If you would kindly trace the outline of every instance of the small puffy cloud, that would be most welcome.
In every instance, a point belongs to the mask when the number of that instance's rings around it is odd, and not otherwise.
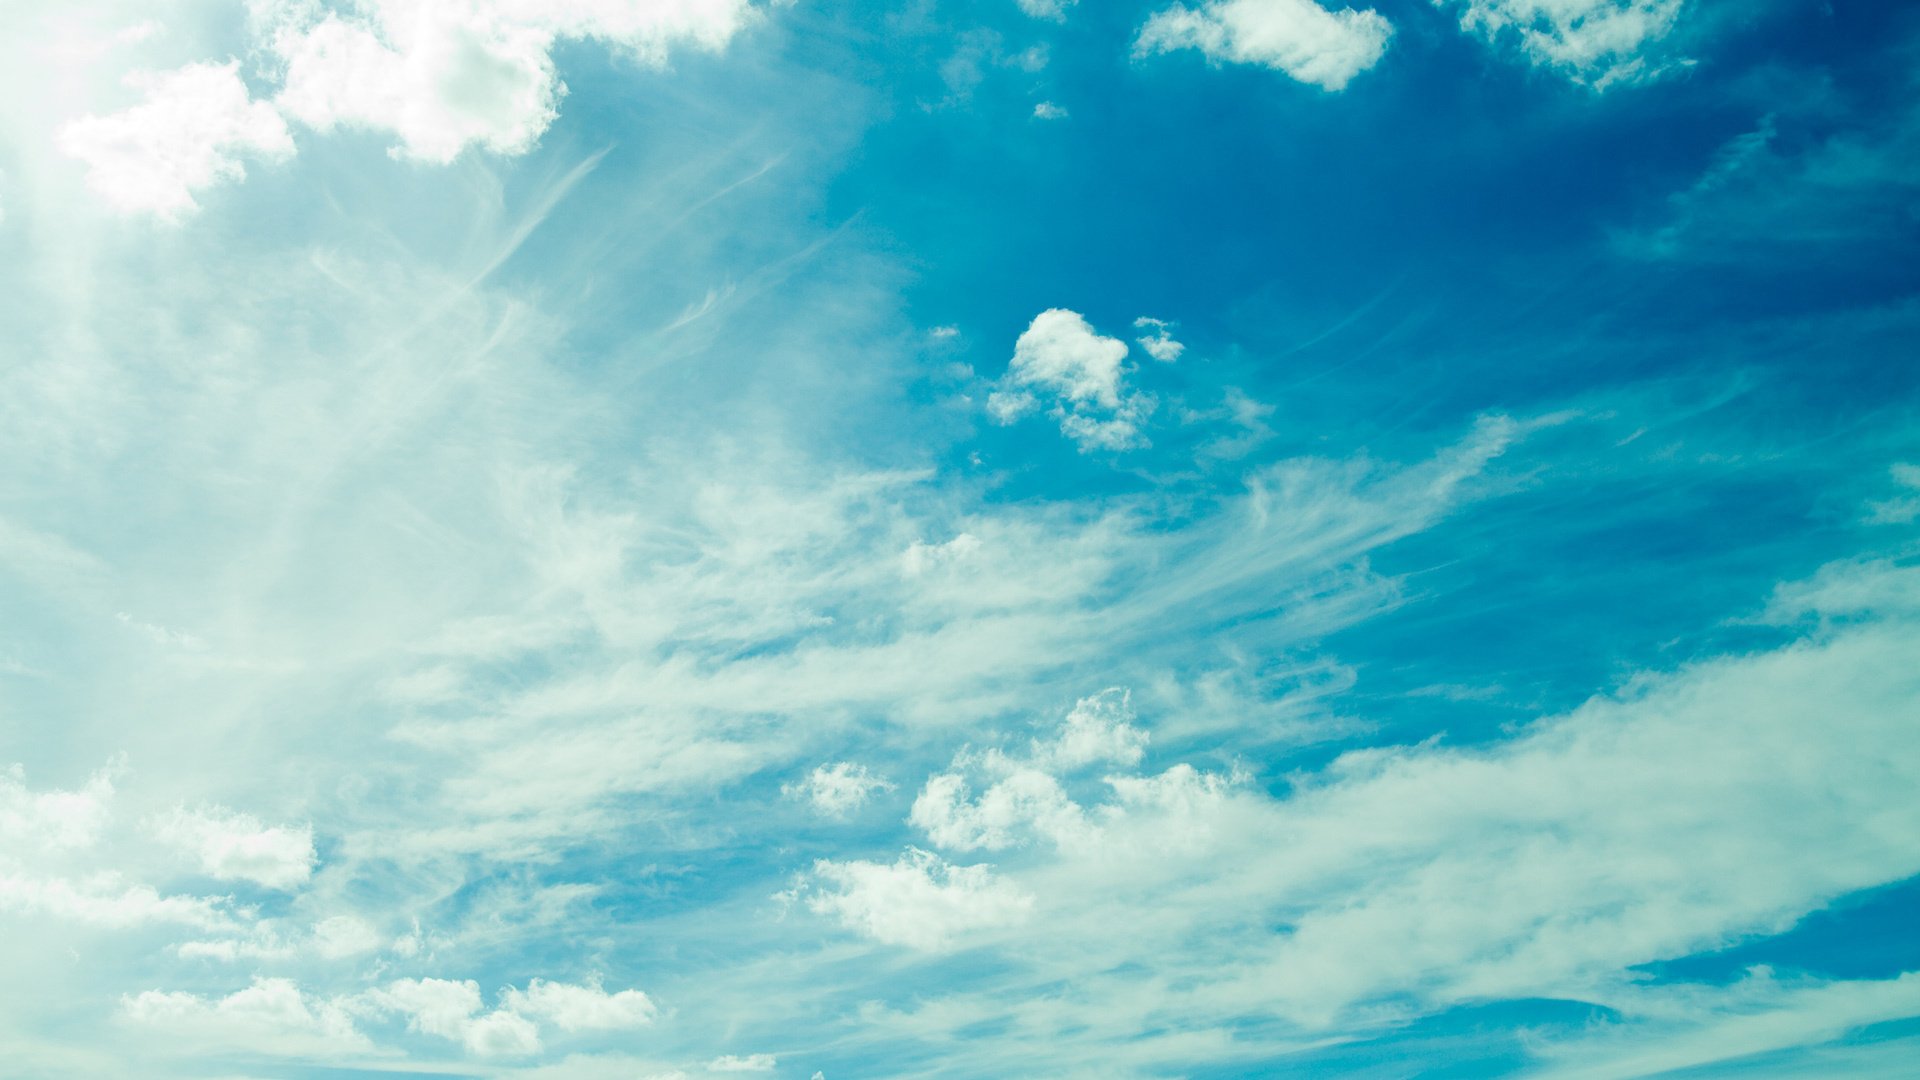
[[[1074,769],[1096,764],[1137,765],[1143,757],[1149,734],[1131,724],[1134,717],[1130,692],[1122,688],[1111,688],[1101,693],[1079,700],[1062,723],[1056,735],[1049,741],[1034,741],[1035,758],[1058,769]]]
[[[662,65],[673,47],[719,50],[755,15],[747,0],[663,3],[634,0],[400,0],[367,7],[354,16],[321,12],[311,4],[286,0],[266,6],[272,49],[285,65],[284,85],[277,101],[288,114],[321,131],[344,125],[397,134],[396,156],[439,164],[450,161],[471,145],[508,156],[528,151],[556,117],[559,98],[565,93],[551,56],[557,42],[564,39],[601,40],[648,64]]]
[[[505,1008],[477,1016],[483,1003],[477,983],[432,978],[396,980],[383,989],[368,994],[370,1003],[405,1014],[409,1029],[459,1042],[471,1053],[481,1056],[522,1055],[538,1052],[540,1045],[538,1030],[532,1021]]]
[[[1284,72],[1292,78],[1331,91],[1342,90],[1354,76],[1372,67],[1382,56],[1394,29],[1387,19],[1371,9],[1330,11],[1309,0],[1216,0],[1193,9],[1178,3],[1151,16],[1142,28],[1135,43],[1136,56],[1196,48],[1214,62],[1254,63]]]
[[[524,991],[509,987],[502,999],[502,1008],[521,1015],[541,1018],[568,1032],[628,1029],[647,1025],[655,1019],[658,1009],[649,996],[639,990],[629,989],[609,994],[596,983],[582,985],[554,982],[534,978]]]
[[[1490,40],[1515,39],[1534,63],[1559,69],[1577,81],[1599,87],[1646,76],[1659,68],[1650,68],[1643,50],[1670,33],[1686,0],[1434,0],[1461,9],[1460,27]]]
[[[95,772],[81,789],[32,792],[25,786],[23,769],[17,765],[0,772],[0,841],[15,851],[28,846],[53,849],[68,849],[88,846],[96,841],[108,818],[114,791],[113,777],[118,769],[112,766]]]
[[[238,72],[237,60],[223,64],[195,63],[168,72],[134,73],[126,81],[145,95],[141,103],[107,115],[89,115],[66,126],[57,138],[60,150],[88,164],[87,185],[118,211],[150,214],[172,221],[199,208],[194,194],[217,183],[245,178],[244,159],[276,161],[291,157],[296,150],[283,119],[271,104],[253,100]]]
[[[1026,919],[1034,902],[1031,896],[1011,884],[995,877],[989,865],[957,866],[921,849],[909,848],[895,863],[820,860],[814,865],[813,878],[822,885],[808,899],[808,907],[817,914],[833,916],[850,929],[880,942],[931,951],[949,948],[955,939],[971,932],[1014,925]]]
[[[197,854],[205,873],[219,880],[248,880],[272,889],[289,889],[309,880],[316,860],[311,827],[266,826],[254,817],[215,806],[193,811],[180,808],[153,825],[159,839]]]
[[[1069,114],[1065,108],[1051,101],[1042,101],[1035,105],[1032,115],[1035,119],[1044,120],[1058,120],[1067,118]]]
[[[1122,450],[1147,444],[1139,429],[1153,404],[1148,396],[1130,391],[1125,379],[1126,343],[1097,334],[1084,317],[1070,310],[1055,308],[1040,313],[1018,339],[1009,368],[987,400],[988,413],[999,423],[1010,424],[1043,405],[1061,428],[1083,451],[1096,448]]]
[[[726,1055],[716,1058],[707,1065],[708,1072],[772,1072],[777,1064],[776,1056],[769,1054],[753,1054],[744,1056]]]
[[[1135,340],[1155,360],[1168,363],[1178,360],[1185,350],[1185,345],[1171,337],[1173,324],[1163,320],[1143,316],[1135,319],[1134,326],[1143,335]]]
[[[818,812],[835,817],[843,817],[859,809],[878,791],[894,789],[893,783],[870,773],[863,765],[847,762],[838,762],[816,767],[804,781],[783,786],[782,791],[787,797],[806,799]]]
[[[902,559],[902,571],[909,577],[918,577],[940,567],[961,564],[973,559],[982,547],[982,541],[972,534],[963,532],[943,543],[930,544],[917,540],[910,544]]]
[[[337,1001],[320,1000],[301,992],[294,981],[283,978],[256,978],[250,987],[223,997],[210,998],[188,993],[148,991],[122,1000],[122,1016],[128,1021],[171,1038],[279,1054],[320,1054],[370,1050],[372,1044],[354,1028],[349,1012]]]

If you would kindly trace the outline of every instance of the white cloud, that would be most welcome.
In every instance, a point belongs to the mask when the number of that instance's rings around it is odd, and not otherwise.
[[[1686,985],[1634,987],[1606,997],[1618,1019],[1592,1025],[1577,1036],[1563,1040],[1539,1039],[1532,1048],[1543,1064],[1536,1074],[1556,1080],[1600,1080],[1611,1077],[1664,1075],[1790,1049],[1830,1043],[1867,1026],[1920,1016],[1920,973],[1910,972],[1893,979],[1831,982],[1778,980],[1766,969],[1755,969],[1743,980],[1726,987]],[[1801,1066],[1794,1074],[1855,1075],[1852,1070]]]
[[[66,126],[57,137],[61,150],[88,164],[87,185],[119,211],[149,213],[172,221],[197,209],[196,193],[218,183],[245,177],[244,158],[278,162],[294,155],[294,144],[280,115],[269,103],[254,101],[238,73],[238,62],[198,63],[167,72],[130,74],[126,81],[144,94],[142,103],[102,116],[87,116]]]
[[[1652,74],[1643,51],[1670,32],[1687,0],[1433,0],[1437,4],[1462,8],[1460,25],[1493,41],[1514,36],[1525,53],[1536,63],[1558,68],[1578,81],[1599,86]]]
[[[1134,717],[1130,692],[1123,688],[1111,688],[1099,694],[1080,699],[1066,717],[1052,739],[1034,742],[1034,758],[1058,770],[1071,770],[1097,764],[1137,765],[1143,758],[1149,735],[1132,724]]]
[[[378,948],[382,939],[378,931],[364,920],[351,916],[341,915],[327,918],[315,923],[312,929],[312,943],[314,951],[324,958],[333,959],[362,954]]]
[[[717,1058],[708,1064],[707,1069],[711,1072],[769,1072],[774,1070],[777,1064],[776,1056],[769,1054],[753,1054],[744,1056],[726,1055]]]
[[[894,785],[886,779],[872,775],[864,765],[847,762],[838,762],[815,767],[803,782],[783,786],[783,792],[789,797],[804,798],[819,812],[834,817],[843,817],[859,809],[878,791],[894,789]]]
[[[938,846],[954,850],[1005,849],[1038,837],[1063,850],[1093,855],[1113,847],[1163,846],[1182,843],[1178,838],[1144,839],[1144,833],[1170,822],[1178,833],[1188,833],[1196,808],[1223,795],[1233,781],[1180,764],[1157,776],[1106,775],[1102,778],[1116,799],[1089,810],[1067,794],[1062,778],[1095,765],[1135,768],[1144,757],[1148,733],[1134,726],[1130,692],[1117,688],[1080,700],[1051,738],[1032,740],[1030,754],[1023,759],[996,750],[958,755],[951,771],[929,777],[913,806],[909,821]],[[975,773],[990,779],[983,793],[976,798],[966,777]]]
[[[216,806],[190,811],[181,807],[154,822],[154,831],[162,841],[195,852],[205,873],[219,880],[248,880],[272,889],[290,889],[310,879],[316,859],[311,827],[266,826],[254,817]]]
[[[129,1022],[150,1029],[154,1037],[283,1055],[323,1055],[370,1050],[372,1044],[354,1028],[349,1011],[338,1001],[319,1000],[301,992],[296,983],[286,978],[256,978],[251,986],[221,998],[207,998],[188,993],[149,991],[122,1000],[122,1015]]]
[[[1057,120],[1066,119],[1069,115],[1068,110],[1052,101],[1042,101],[1035,105],[1032,114],[1033,118],[1041,120]]]
[[[208,929],[226,929],[232,920],[222,912],[220,899],[164,894],[145,884],[123,885],[117,874],[103,873],[76,880],[59,877],[38,877],[0,869],[0,909],[42,913],[66,920],[112,928],[123,928],[156,923],[176,923]]]
[[[517,1013],[502,1008],[477,1016],[483,1004],[477,982],[429,978],[395,980],[384,988],[368,993],[370,1003],[406,1014],[410,1029],[461,1043],[471,1053],[482,1056],[535,1054],[541,1047],[536,1024]]]
[[[1004,765],[1004,772],[976,800],[963,774],[955,772],[930,777],[912,807],[909,821],[938,846],[955,850],[1002,849],[1020,843],[1029,830],[1061,844],[1072,844],[1091,832],[1080,807],[1070,799],[1055,777],[1032,767]]]
[[[582,985],[554,982],[536,978],[523,990],[509,988],[502,998],[502,1008],[522,1015],[545,1019],[566,1032],[630,1029],[651,1024],[658,1012],[657,1007],[645,993],[630,988],[609,994],[596,983]]]
[[[115,765],[95,772],[79,790],[54,790],[35,793],[25,787],[23,770],[17,764],[0,773],[0,842],[15,850],[30,847],[60,849],[84,847],[95,843],[109,818],[114,791],[113,777],[120,769]]]
[[[1176,362],[1185,350],[1185,345],[1171,337],[1173,324],[1163,320],[1142,316],[1135,320],[1134,327],[1145,335],[1135,340],[1155,360],[1167,363]]]
[[[450,161],[471,145],[508,156],[528,151],[555,118],[564,90],[551,59],[555,43],[566,38],[602,40],[647,64],[662,65],[675,47],[718,51],[755,16],[747,0],[549,0],[392,0],[348,16],[285,0],[267,7],[272,48],[285,64],[284,85],[276,101],[290,115],[321,131],[341,126],[393,132],[399,139],[395,155],[439,164]]]
[[[816,861],[813,872],[815,884],[807,904],[814,913],[834,916],[847,927],[880,942],[931,951],[945,950],[970,933],[1016,925],[1027,918],[1034,898],[993,875],[989,865],[957,866],[929,852],[911,848],[891,865],[867,861]]]
[[[1076,4],[1079,0],[1015,0],[1019,7],[1023,12],[1032,17],[1054,21],[1062,21],[1065,17],[1066,10]]]
[[[1387,19],[1371,9],[1330,11],[1309,0],[1213,0],[1193,9],[1178,3],[1155,14],[1142,26],[1134,46],[1137,56],[1195,48],[1214,61],[1258,64],[1283,72],[1297,80],[1331,91],[1342,90],[1353,77],[1378,63],[1394,30]]]
[[[1895,498],[1869,503],[1867,523],[1882,525],[1907,524],[1920,518],[1920,496],[1903,495]],[[1920,465],[1908,463],[1895,463],[1890,470],[1894,483],[1910,491],[1920,491]]]
[[[1081,314],[1057,307],[1040,313],[1018,339],[1009,368],[988,400],[988,411],[998,423],[1009,424],[1043,404],[1066,435],[1083,449],[1122,450],[1147,445],[1139,428],[1153,404],[1149,397],[1131,391],[1125,380],[1126,344],[1118,339],[1099,336]]]

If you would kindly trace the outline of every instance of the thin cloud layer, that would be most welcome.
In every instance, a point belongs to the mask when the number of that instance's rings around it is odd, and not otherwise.
[[[759,5],[741,0],[195,0],[162,8],[0,4],[0,705],[11,725],[0,767],[0,1070],[47,1077],[431,1073],[512,1077],[1349,1075],[1384,1068],[1458,1075],[1896,1075],[1914,1055],[1920,619],[1915,264],[1912,29],[1885,11],[1770,8],[1739,21],[1665,1],[1444,2],[1424,11],[1227,0],[1113,10],[1077,3]]]

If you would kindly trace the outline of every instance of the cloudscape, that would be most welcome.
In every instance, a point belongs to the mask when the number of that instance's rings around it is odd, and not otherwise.
[[[13,0],[0,6],[0,943],[0,1075],[10,1078],[867,1078],[1912,1076],[1920,1043],[1920,9],[1896,3],[1691,0],[309,0]]]

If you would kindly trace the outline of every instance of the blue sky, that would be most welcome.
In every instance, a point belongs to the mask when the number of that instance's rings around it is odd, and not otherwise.
[[[93,0],[0,9],[0,932],[0,1071],[23,1077],[609,1077],[1904,1076],[1920,1047],[1920,206],[1920,18],[1896,4],[1601,0],[1383,0],[1359,10],[1300,0],[912,0]]]

